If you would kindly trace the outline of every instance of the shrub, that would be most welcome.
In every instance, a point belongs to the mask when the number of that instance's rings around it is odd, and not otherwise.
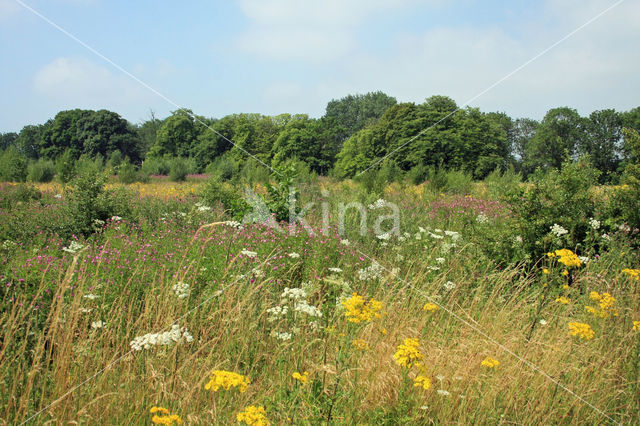
[[[447,192],[458,194],[469,194],[471,191],[473,183],[473,179],[471,175],[465,171],[459,170],[450,170],[445,173],[446,183],[445,187]]]
[[[200,192],[200,197],[205,204],[212,206],[216,203],[220,203],[228,214],[235,220],[239,221],[243,219],[244,215],[250,211],[250,207],[244,199],[242,199],[232,187],[220,182],[214,178],[210,178]]]
[[[27,172],[27,159],[19,153],[15,147],[11,146],[0,155],[0,181],[24,182],[26,180]]]
[[[73,153],[69,148],[56,160],[56,170],[58,179],[61,183],[65,184],[69,182],[75,175],[74,158]]]
[[[1,186],[2,190],[0,193],[0,208],[7,210],[11,210],[15,206],[21,203],[27,203],[33,200],[38,200],[42,198],[41,192],[31,185],[25,184],[12,185],[10,184],[5,184]]]
[[[631,161],[627,164],[620,181],[621,185],[615,187],[607,205],[607,212],[613,222],[621,222],[631,229],[636,238],[640,238],[640,136],[636,130],[624,128],[623,131],[625,143],[629,148],[631,152]]]
[[[126,160],[120,164],[117,170],[118,181],[125,184],[130,184],[139,180],[139,174],[136,170],[134,165],[133,165],[127,160]]]
[[[39,159],[39,160],[30,164],[28,168],[28,174],[27,179],[31,182],[43,183],[51,181],[55,175],[55,166],[52,160]]]
[[[238,167],[233,159],[229,155],[225,154],[216,158],[213,163],[209,164],[206,169],[206,173],[210,174],[211,176],[219,181],[228,181],[232,179],[237,176],[238,172]]]
[[[439,192],[445,189],[447,182],[447,175],[443,168],[431,167],[428,170],[427,176],[428,188],[435,192]]]
[[[269,181],[270,171],[263,165],[254,159],[250,157],[245,163],[241,171],[241,175],[244,180],[250,185],[257,183],[266,183]]]
[[[410,183],[414,185],[418,185],[424,183],[427,178],[428,173],[429,169],[423,164],[419,164],[410,169],[407,174],[407,178]]]
[[[104,163],[102,155],[97,155],[94,159],[87,155],[82,155],[75,163],[75,174],[78,175],[85,174],[98,173],[102,172],[104,168]]]
[[[175,182],[184,181],[186,177],[189,172],[189,168],[186,160],[179,157],[175,158],[171,161],[170,172],[169,176],[171,180]]]
[[[111,154],[109,158],[109,165],[114,168],[118,168],[123,161],[122,152],[121,154],[120,150],[116,150],[111,153]]]
[[[484,181],[489,195],[493,198],[501,198],[514,191],[519,187],[522,181],[522,176],[513,169],[512,166],[503,173],[501,173],[499,169],[496,169],[487,176]]]
[[[147,174],[158,175],[168,175],[170,171],[171,165],[171,158],[167,157],[157,158],[152,157],[145,159],[142,165],[142,169],[143,173]]]

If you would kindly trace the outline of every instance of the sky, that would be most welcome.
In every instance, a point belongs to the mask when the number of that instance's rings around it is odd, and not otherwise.
[[[462,107],[469,105],[485,111],[503,111],[511,116],[541,119],[549,109],[561,106],[576,108],[583,116],[605,107],[625,111],[640,105],[640,48],[640,0],[540,0],[536,1],[458,0],[194,0],[182,2],[155,0],[0,0],[0,132],[18,131],[25,125],[43,123],[62,110],[76,108],[113,110],[134,124],[149,119],[152,113],[162,119],[181,106],[207,117],[221,117],[232,113],[251,112],[273,115],[288,112],[322,116],[328,101],[352,94],[381,90],[401,102],[421,102],[433,95],[448,95]],[[30,7],[93,50],[86,47],[24,7]]]

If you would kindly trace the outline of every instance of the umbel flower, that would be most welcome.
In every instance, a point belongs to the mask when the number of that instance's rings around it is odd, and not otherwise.
[[[271,424],[266,417],[266,409],[262,406],[248,406],[242,412],[238,413],[237,417],[237,421],[246,423],[247,425],[266,426]]]
[[[380,301],[373,299],[367,301],[361,296],[354,292],[349,299],[342,301],[342,304],[345,309],[345,316],[348,322],[357,323],[370,321],[381,318],[382,303]]]
[[[423,360],[424,356],[422,354],[419,349],[419,340],[416,338],[405,338],[403,344],[399,345],[396,352],[393,356],[399,366],[410,368]]]
[[[595,335],[594,331],[589,324],[576,322],[569,322],[569,334],[572,336],[576,336],[582,339],[587,340],[591,340]]]
[[[246,376],[233,372],[221,370],[215,370],[211,373],[209,382],[205,386],[205,390],[212,390],[215,392],[222,388],[228,390],[232,387],[237,387],[241,393],[245,392],[251,381]]]
[[[174,414],[170,414],[169,410],[163,407],[155,406],[150,409],[150,413],[154,415],[151,421],[155,424],[171,425],[174,423],[179,424],[183,423],[181,419],[178,415]]]

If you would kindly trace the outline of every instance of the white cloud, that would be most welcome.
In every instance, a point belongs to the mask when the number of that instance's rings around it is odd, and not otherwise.
[[[375,13],[405,7],[416,0],[354,0],[350,1],[332,0],[319,0],[312,2],[303,2],[295,0],[239,0],[240,6],[251,22],[250,28],[238,38],[238,46],[245,51],[269,59],[292,61],[303,61],[317,64],[328,63],[343,58],[357,49],[354,30],[368,17]]]
[[[42,67],[35,75],[33,86],[35,92],[48,98],[63,106],[71,107],[98,108],[112,108],[117,109],[135,103],[148,103],[152,98],[148,91],[124,75],[114,74],[108,69],[84,58],[78,57],[60,57]]]

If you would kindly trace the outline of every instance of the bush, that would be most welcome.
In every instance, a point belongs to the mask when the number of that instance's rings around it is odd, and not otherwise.
[[[451,193],[460,194],[470,194],[473,184],[473,180],[472,176],[464,171],[460,170],[450,170],[445,173],[446,183],[446,191]]]
[[[28,168],[28,174],[27,179],[31,182],[44,183],[52,181],[55,175],[55,166],[52,160],[39,159],[39,160],[30,164]]]
[[[109,164],[112,168],[117,169],[123,161],[122,152],[121,154],[120,150],[116,150],[111,153],[111,154],[109,158]]]
[[[22,203],[27,203],[33,200],[38,200],[42,198],[41,192],[31,185],[23,184],[13,185],[9,184],[5,184],[0,187],[2,190],[0,193],[0,208],[7,210],[11,210],[15,206]]]
[[[214,178],[220,181],[228,181],[232,179],[237,176],[238,172],[238,167],[233,159],[229,155],[225,154],[216,158],[213,163],[209,164],[206,169],[206,173],[210,174],[212,178]]]
[[[419,164],[410,169],[407,174],[407,178],[410,183],[414,185],[418,185],[424,183],[427,178],[428,173],[429,169],[423,164]]]
[[[189,167],[186,160],[179,157],[175,158],[171,161],[170,172],[169,176],[171,181],[177,182],[185,180],[187,175],[189,172]]]
[[[26,180],[27,172],[27,159],[19,153],[15,147],[11,146],[0,155],[0,181],[24,182]]]
[[[134,165],[133,165],[127,160],[123,161],[117,169],[118,181],[124,184],[130,184],[139,180],[139,174],[136,170]]]
[[[266,183],[269,181],[270,171],[263,165],[254,159],[250,157],[245,163],[241,171],[241,175],[244,180],[250,185],[257,183]]]
[[[629,148],[631,152],[631,161],[627,164],[620,181],[621,185],[614,187],[613,193],[609,199],[607,206],[607,212],[613,222],[622,222],[631,230],[636,239],[640,238],[640,136],[636,130],[624,128],[623,132],[626,144]]]
[[[250,212],[250,207],[236,192],[232,187],[220,182],[214,178],[210,178],[201,190],[200,196],[205,205],[212,206],[219,202],[228,214],[235,220],[241,221],[246,213]]]
[[[154,157],[145,159],[142,165],[142,172],[146,174],[155,175],[168,175],[170,171],[171,165],[171,157],[153,158]]]
[[[441,168],[433,167],[429,167],[427,175],[427,180],[428,184],[427,187],[431,190],[435,192],[440,192],[444,190],[447,184],[447,176],[445,171]]]
[[[58,179],[61,183],[65,184],[72,180],[75,175],[74,158],[73,153],[69,148],[56,160],[56,170]]]
[[[502,174],[498,168],[492,172],[486,177],[484,182],[486,186],[489,195],[493,198],[503,198],[508,194],[515,191],[519,187],[522,182],[522,176],[513,169],[512,166],[503,173]]]

